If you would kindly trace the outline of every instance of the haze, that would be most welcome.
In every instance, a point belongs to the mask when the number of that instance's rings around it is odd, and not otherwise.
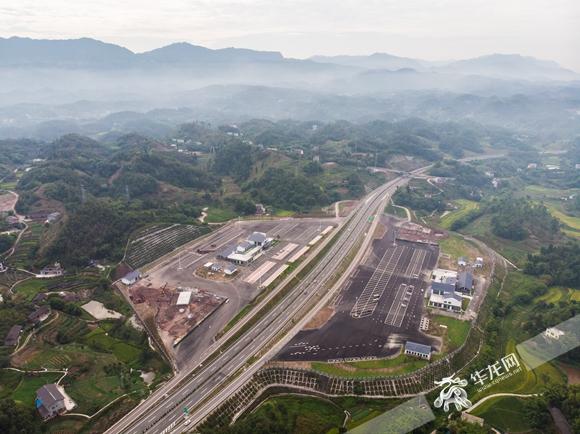
[[[148,2],[129,0],[120,3],[108,0],[92,1],[65,1],[5,0],[0,8],[0,35],[6,37],[15,35],[43,39],[90,37],[122,45],[136,51],[143,51],[178,41],[185,41],[214,48],[231,46],[280,51],[286,56],[302,58],[318,54],[366,54],[382,52],[431,60],[446,60],[495,53],[513,53],[555,60],[565,67],[580,71],[580,52],[576,43],[580,38],[580,3],[574,0],[523,0],[497,1],[475,0],[412,0],[402,1],[386,0],[348,1],[314,0],[283,0],[272,2],[260,0],[215,0]]]

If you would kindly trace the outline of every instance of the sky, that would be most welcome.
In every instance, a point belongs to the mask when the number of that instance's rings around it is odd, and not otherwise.
[[[430,60],[448,60],[472,57],[494,53],[516,53],[555,61],[568,68],[580,71],[580,0],[270,0],[57,0],[1,0],[0,5],[0,37],[25,36],[33,38],[60,39],[90,37],[124,46],[134,51],[145,51],[175,42],[188,42],[213,48],[222,48],[231,46],[283,52],[286,57],[305,58],[313,55],[366,54],[381,52]]]

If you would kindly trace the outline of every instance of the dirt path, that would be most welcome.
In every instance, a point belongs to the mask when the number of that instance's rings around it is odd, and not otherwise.
[[[198,219],[201,223],[204,223],[208,215],[207,210],[208,212],[208,207],[204,207],[202,210],[201,215]]]
[[[504,393],[497,393],[485,397],[480,400],[465,411],[469,413],[473,411],[476,408],[488,400],[491,399],[498,397],[511,397],[528,398],[538,396],[538,394],[526,394]]]

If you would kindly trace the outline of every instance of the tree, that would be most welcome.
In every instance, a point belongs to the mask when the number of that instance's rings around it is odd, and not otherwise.
[[[41,432],[40,425],[37,421],[38,419],[33,410],[17,405],[12,399],[0,400],[0,432],[4,434],[35,434]]]

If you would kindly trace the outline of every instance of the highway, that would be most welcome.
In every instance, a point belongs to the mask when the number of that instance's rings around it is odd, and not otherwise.
[[[128,433],[158,433],[181,432],[197,424],[247,380],[260,366],[260,361],[254,363],[234,380],[230,382],[229,377],[243,367],[255,354],[259,352],[282,330],[289,320],[305,306],[313,302],[318,289],[325,288],[325,284],[333,277],[351,248],[363,239],[370,240],[373,235],[370,229],[373,215],[382,210],[389,194],[393,193],[397,186],[404,185],[408,180],[408,176],[403,176],[391,181],[378,188],[366,196],[353,211],[350,219],[345,225],[337,240],[324,256],[290,293],[267,313],[231,346],[222,351],[220,355],[199,370],[194,377],[185,373],[180,376],[183,380],[180,384],[164,389],[162,395],[156,392],[154,401],[149,399],[108,430],[107,434]],[[189,423],[185,425],[184,407],[192,409],[188,419]],[[414,172],[419,173],[426,169],[422,168]]]

